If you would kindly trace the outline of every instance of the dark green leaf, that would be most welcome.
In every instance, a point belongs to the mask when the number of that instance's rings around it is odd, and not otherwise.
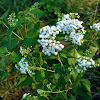
[[[4,20],[6,18],[9,12],[9,9],[1,16]]]
[[[7,61],[6,56],[2,56],[1,63],[1,69],[4,70],[4,68],[6,65]]]
[[[75,65],[76,61],[76,58],[68,58],[68,61],[69,65]],[[75,49],[73,49],[69,52],[71,56],[76,57],[77,57],[77,50]]]
[[[37,71],[35,73],[35,78],[38,82],[39,81],[43,80],[43,78],[41,74],[41,70]]]
[[[25,38],[23,42],[24,45],[30,46],[38,44],[37,39],[33,38],[35,39],[31,38]]]
[[[17,24],[13,27],[11,27],[8,29],[7,30],[7,36],[9,44],[10,47],[11,44],[11,39],[12,33],[14,30],[16,28],[21,25],[24,21],[23,19],[20,19]]]
[[[33,80],[33,78],[29,75],[28,74],[24,75],[21,79],[20,77],[20,80],[15,87],[24,86],[26,86],[32,84]]]
[[[19,58],[17,54],[13,51],[13,53],[12,51],[8,58],[14,62],[14,63],[19,61]]]
[[[90,86],[90,82],[86,79],[83,79],[79,80],[77,82],[73,83],[73,84],[72,88],[74,92],[78,94],[79,96],[84,98],[89,99],[89,98],[91,95]],[[84,100],[83,98],[82,100]]]
[[[8,53],[8,51],[6,47],[0,47],[0,55],[4,55],[4,54]]]
[[[0,72],[1,76],[0,74],[1,78],[1,83],[3,80],[7,75],[7,70],[4,71],[2,71]]]

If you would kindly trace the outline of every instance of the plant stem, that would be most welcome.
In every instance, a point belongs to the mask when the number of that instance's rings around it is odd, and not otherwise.
[[[12,33],[22,40],[24,39],[19,36],[14,32],[12,32]],[[5,28],[9,28],[4,22],[3,24],[5,26],[7,27]]]
[[[34,67],[38,70],[45,70],[51,72],[53,72],[54,74],[55,71],[50,70],[40,67]]]
[[[60,58],[59,53],[58,54],[58,60],[61,64],[62,69],[63,68],[63,64]]]
[[[45,92],[54,93],[54,94],[58,93],[67,92],[68,90],[71,89],[73,88],[70,88],[67,90],[59,91],[58,92],[48,91],[43,91]]]

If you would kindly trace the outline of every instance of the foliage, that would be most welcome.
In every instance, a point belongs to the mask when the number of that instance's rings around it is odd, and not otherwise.
[[[31,89],[26,89],[26,93],[23,95],[22,100],[87,100],[93,98],[91,91],[91,83],[92,79],[87,77],[89,76],[94,77],[99,80],[100,74],[98,70],[100,65],[100,60],[96,55],[98,49],[99,51],[99,46],[98,42],[100,38],[100,24],[98,31],[94,28],[89,27],[100,21],[100,19],[98,19],[99,13],[97,10],[99,8],[100,2],[96,0],[92,1],[85,0],[81,1],[73,0],[38,0],[38,3],[34,0],[34,4],[30,7],[27,7],[27,9],[22,9],[28,5],[23,5],[25,4],[31,5],[32,1],[22,0],[23,1],[16,0],[18,1],[10,2],[13,0],[7,0],[6,4],[10,4],[14,3],[14,6],[12,12],[10,6],[6,7],[6,11],[4,9],[5,5],[2,4],[6,1],[0,1],[2,12],[6,12],[1,15],[0,20],[0,24],[3,30],[0,34],[0,58],[1,62],[0,71],[0,83],[2,87],[5,80],[8,78],[9,74],[13,74],[16,73],[16,82],[12,88],[11,86],[8,91],[22,87],[31,87]],[[79,43],[73,42],[75,38],[68,38],[67,42],[64,40],[66,36],[70,37],[71,29],[67,35],[67,33],[63,34],[64,32],[59,30],[59,34],[56,34],[55,40],[59,41],[63,46],[61,50],[56,50],[57,53],[52,53],[48,55],[41,50],[45,47],[41,42],[38,42],[38,39],[42,40],[41,35],[44,30],[43,27],[49,25],[50,27],[58,25],[57,23],[64,20],[61,19],[64,15],[69,13],[69,21],[75,19],[77,15],[76,12],[78,12],[80,16],[79,21],[83,20],[82,29],[84,25],[86,31],[83,39],[80,45],[77,44]],[[88,65],[83,65],[82,60],[86,61]],[[76,33],[82,30],[80,29],[75,30]],[[0,96],[4,97],[6,95],[0,94]],[[80,64],[77,60],[81,59]],[[80,4],[78,8],[76,4]],[[53,36],[51,34],[50,40]],[[85,67],[79,67],[82,65]],[[49,29],[45,33],[45,34]]]

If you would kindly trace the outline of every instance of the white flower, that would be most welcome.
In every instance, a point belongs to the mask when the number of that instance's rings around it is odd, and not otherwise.
[[[82,56],[77,53],[77,59],[76,60],[78,64],[79,68],[81,68],[81,70],[86,71],[87,68],[90,68],[94,66],[95,65],[95,61],[91,58],[91,59],[87,57],[83,56]]]
[[[51,53],[55,55],[59,54],[58,53],[57,50],[61,50],[65,47],[61,44],[60,43],[60,42],[55,40],[57,33],[58,35],[60,31],[61,31],[59,26],[54,26],[48,27],[50,26],[46,26],[40,29],[40,35],[39,36],[40,40],[38,39],[37,41],[41,44],[43,48],[42,52],[46,55],[50,56],[51,54]]]
[[[69,36],[70,40],[72,40],[72,43],[79,45],[81,45],[82,42],[83,44],[83,35],[80,33],[71,32],[71,34]]]
[[[27,71],[29,73],[28,67],[29,65],[27,61],[25,61],[25,57],[24,57],[17,63],[19,64],[15,64],[15,67],[20,70],[20,71],[22,74],[26,74]],[[19,69],[18,67],[19,65]]]
[[[93,26],[90,26],[90,29],[95,29],[96,31],[100,31],[100,22],[98,23],[94,23]]]

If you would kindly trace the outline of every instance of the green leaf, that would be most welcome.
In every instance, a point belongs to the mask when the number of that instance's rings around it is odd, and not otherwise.
[[[9,27],[11,28],[7,29],[7,31],[6,31],[9,44],[10,46],[11,44],[11,36],[14,29],[13,27]]]
[[[7,60],[6,56],[2,56],[1,63],[1,68],[4,72],[4,67],[6,66]]]
[[[41,74],[41,70],[37,71],[35,71],[35,80],[39,81],[43,80],[43,78]]]
[[[43,59],[40,52],[40,56],[37,60],[38,66],[42,66],[44,62],[43,63]]]
[[[41,75],[44,79],[45,77],[45,71],[43,70],[41,70]]]
[[[4,20],[6,18],[9,12],[9,9],[1,16]]]
[[[40,26],[40,22],[38,22],[34,25],[34,29],[37,30],[38,30]]]
[[[23,75],[21,79],[20,77],[20,79],[16,86],[14,87],[25,86],[32,84],[33,80],[33,79],[30,75],[26,74],[27,75]]]
[[[11,39],[12,33],[14,30],[15,29],[23,23],[25,21],[22,19],[20,19],[14,27],[10,27],[10,28],[6,30],[8,31],[6,31],[9,44],[10,47],[11,44]]]
[[[35,28],[36,24],[33,29],[30,29],[27,33],[26,38],[31,38],[38,39],[39,35],[39,32],[37,32],[37,28],[36,26]]]
[[[33,35],[34,29],[30,29],[27,33],[26,39],[27,38],[33,38],[34,34]]]
[[[2,21],[0,19],[0,24],[2,24]]]
[[[85,89],[86,91],[91,92],[91,88],[90,90],[91,86],[90,81],[86,79],[81,79],[81,83]]]
[[[78,80],[78,81],[73,83],[72,87],[73,91],[77,94],[82,98],[82,97],[86,99],[85,100],[88,100],[91,96],[91,90],[90,89],[91,85],[89,81],[90,80],[84,79],[80,79],[82,80]],[[85,99],[81,99],[83,100]]]
[[[62,53],[60,53],[60,56],[64,58],[67,58],[66,54]]]
[[[75,65],[76,61],[77,54],[77,50],[76,49],[72,49],[69,53],[71,53],[69,54],[75,58],[68,58],[68,61],[69,65]]]
[[[98,49],[98,47],[96,47],[90,46],[89,50],[92,52],[89,54],[88,53],[88,57],[91,57],[92,58],[95,54]]]
[[[37,39],[33,38],[25,38],[23,42],[24,45],[30,46],[34,45],[39,44],[37,41]]]
[[[17,54],[13,51],[13,53],[12,51],[8,58],[12,61],[13,61],[13,63],[20,61],[19,60],[19,58]]]
[[[1,79],[1,83],[7,75],[7,70],[3,71],[1,71],[0,73]]]
[[[70,92],[68,99],[69,100],[76,100],[76,99]]]
[[[10,46],[8,42],[7,45],[8,43],[7,48],[7,49],[11,49],[10,50],[14,48],[18,45],[18,40],[16,40],[12,38],[11,39],[11,44]]]
[[[4,54],[8,53],[8,51],[6,47],[0,47],[0,55],[4,55]]]

